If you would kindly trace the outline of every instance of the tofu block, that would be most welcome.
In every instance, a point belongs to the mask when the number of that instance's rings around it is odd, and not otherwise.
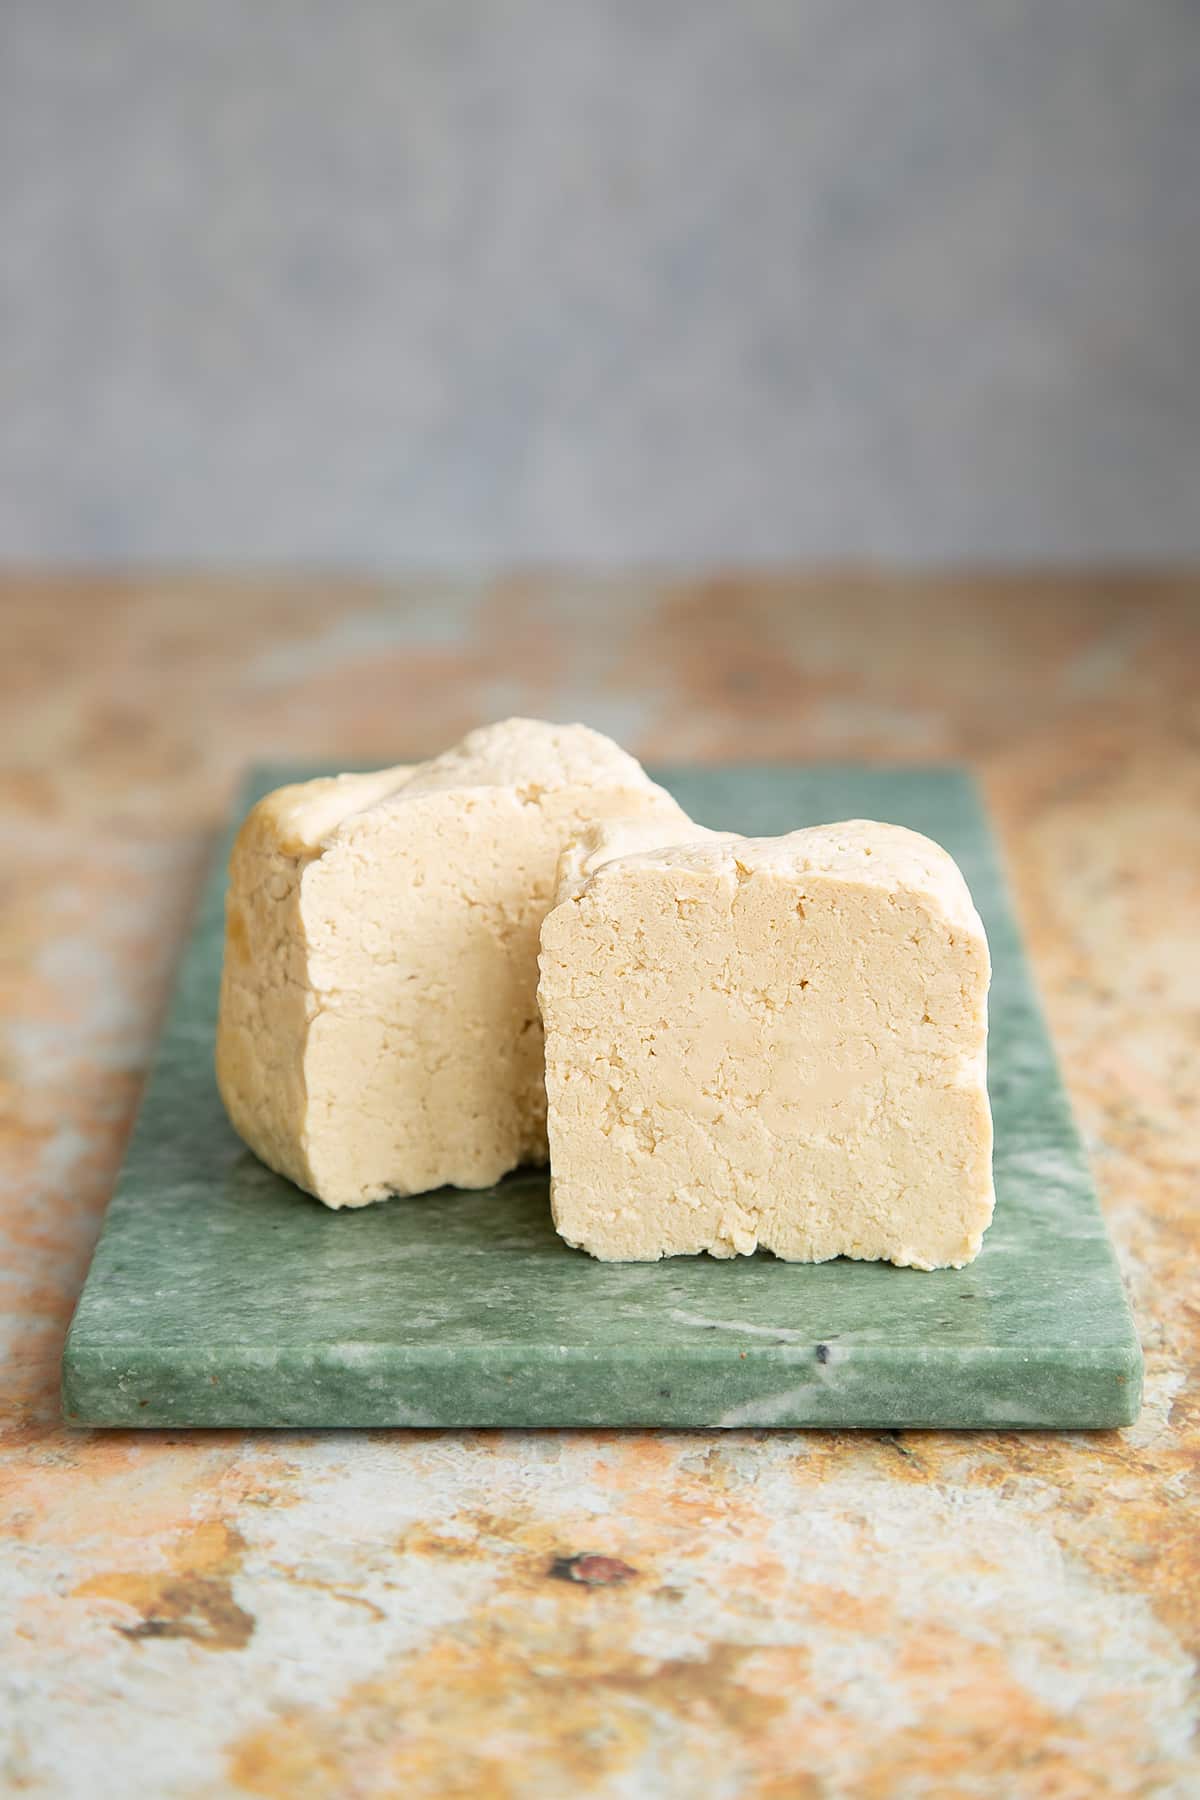
[[[645,820],[584,833],[564,853],[558,899],[542,925],[539,998],[544,1023],[554,1221],[563,1238],[602,1260],[649,1260],[704,1251],[723,1258],[764,1248],[787,1260],[879,1259],[917,1268],[961,1267],[976,1256],[993,1211],[991,1119],[986,1084],[986,1002],[990,973],[986,936],[960,871],[945,850],[913,831],[857,820],[760,840],[693,829],[671,842],[671,826]]]
[[[429,763],[306,783],[276,791],[251,810],[231,857],[216,1059],[219,1087],[234,1128],[262,1161],[332,1207],[359,1206],[391,1194],[413,1194],[440,1186],[485,1187],[522,1162],[544,1162],[547,1154],[541,1023],[536,1004],[538,932],[553,897],[558,859],[566,841],[598,818],[653,813],[676,829],[685,815],[625,751],[588,728],[514,719],[472,733],[455,749]]]

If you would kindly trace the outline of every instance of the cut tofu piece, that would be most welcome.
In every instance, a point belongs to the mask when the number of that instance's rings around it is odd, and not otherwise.
[[[647,1260],[706,1251],[724,1258],[763,1247],[788,1260],[879,1259],[923,1269],[964,1265],[976,1255],[993,1210],[991,1119],[986,1084],[986,999],[990,973],[986,936],[961,873],[945,850],[910,830],[861,820],[803,830],[775,839],[749,839],[692,828],[687,841],[666,842],[671,826],[650,822],[584,833],[564,854],[558,899],[542,926],[539,998],[544,1024],[554,1220],[564,1239],[603,1260]]]
[[[361,1205],[391,1194],[412,1194],[440,1186],[485,1187],[522,1162],[544,1162],[547,1155],[541,1025],[536,1003],[538,931],[553,894],[558,857],[566,841],[598,817],[652,812],[677,830],[682,811],[615,743],[581,726],[557,726],[517,719],[473,732],[455,749],[425,765],[317,781],[279,790],[254,808],[240,831],[231,860],[217,1047],[217,1079],[233,1126],[263,1161],[332,1207]]]

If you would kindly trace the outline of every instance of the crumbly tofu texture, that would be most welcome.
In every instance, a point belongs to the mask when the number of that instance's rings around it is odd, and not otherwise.
[[[886,824],[852,820],[765,840],[695,831],[690,841],[652,846],[653,824],[588,833],[564,854],[558,900],[542,926],[539,1001],[544,1019],[554,1220],[564,1239],[604,1260],[646,1260],[705,1251],[724,1258],[763,1247],[788,1260],[877,1259],[922,1269],[965,1265],[977,1254],[993,1212],[992,1127],[986,1084],[986,999],[990,973],[986,936],[960,871],[944,849],[914,832]]]
[[[334,1208],[442,1186],[487,1187],[520,1163],[547,1160],[542,1032],[536,1001],[538,935],[564,844],[598,818],[653,813],[677,831],[682,809],[617,745],[589,729],[515,719],[472,733],[455,749],[425,765],[317,781],[275,791],[252,810],[238,837],[231,858],[217,1048],[217,1080],[234,1128],[261,1160]]]

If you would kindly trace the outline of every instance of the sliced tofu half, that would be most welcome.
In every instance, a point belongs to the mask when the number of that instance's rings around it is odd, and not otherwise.
[[[541,1022],[536,1003],[538,932],[553,897],[559,852],[588,824],[608,816],[655,814],[676,826],[685,815],[620,747],[587,728],[514,719],[472,733],[455,749],[429,763],[281,788],[253,809],[237,838],[231,859],[216,1060],[219,1086],[234,1127],[262,1161],[332,1207],[358,1206],[391,1194],[414,1194],[446,1184],[485,1188],[521,1162],[544,1162],[547,1154]]]
[[[923,1269],[963,1265],[976,1256],[993,1211],[992,1125],[985,1079],[989,947],[960,869],[940,846],[906,828],[857,820],[756,840],[646,820],[598,828],[566,849],[558,900],[542,925],[539,998],[544,1024],[554,1219],[564,1239],[604,1260],[644,1260],[707,1251],[722,1258],[764,1247],[788,1260],[879,1259]]]

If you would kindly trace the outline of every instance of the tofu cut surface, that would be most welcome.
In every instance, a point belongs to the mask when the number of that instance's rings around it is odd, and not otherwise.
[[[216,1058],[219,1088],[234,1127],[260,1159],[332,1207],[361,1205],[392,1194],[413,1194],[444,1185],[487,1187],[521,1162],[544,1162],[547,1154],[541,1023],[536,1004],[538,932],[552,897],[563,844],[599,818],[653,813],[676,828],[683,812],[618,745],[586,728],[514,719],[473,732],[458,747],[426,764],[321,780],[278,790],[251,810],[231,857]]]
[[[642,1260],[707,1251],[724,1258],[763,1247],[788,1260],[877,1259],[924,1269],[964,1265],[976,1255],[993,1211],[991,1118],[986,1085],[986,1001],[990,970],[985,933],[957,864],[935,843],[901,827],[856,820],[759,840],[693,829],[687,841],[664,842],[652,821],[585,833],[564,855],[558,899],[542,926],[539,998],[544,1024],[554,1220],[564,1239],[604,1260]]]

